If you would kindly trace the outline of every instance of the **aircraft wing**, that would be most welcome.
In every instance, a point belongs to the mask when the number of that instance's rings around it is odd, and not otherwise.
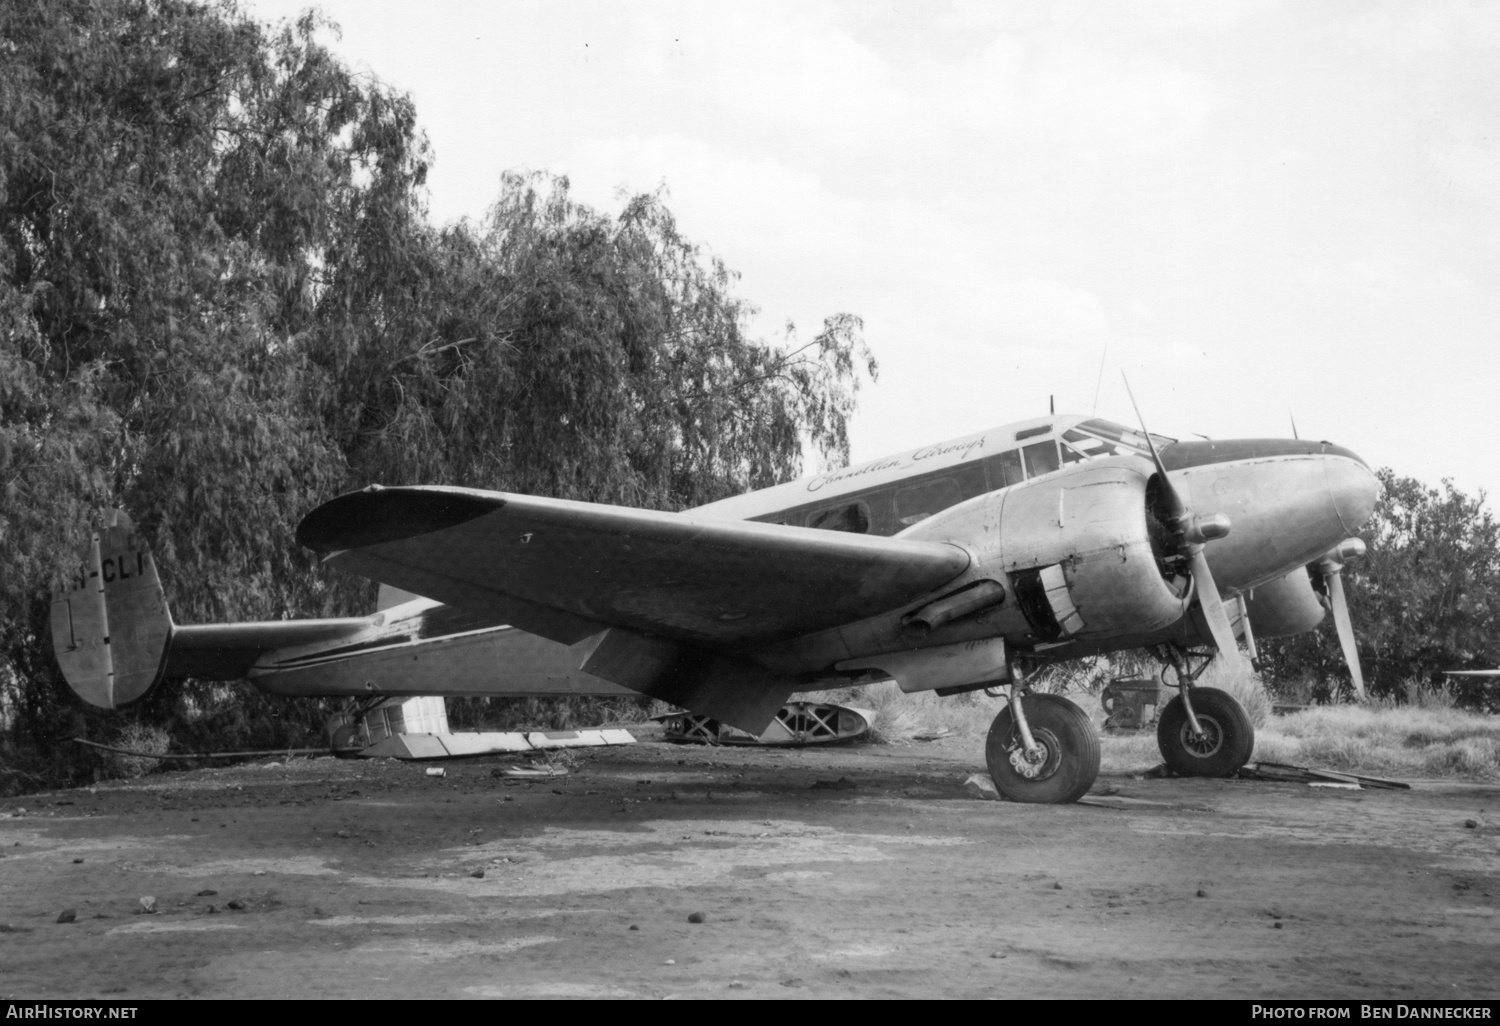
[[[953,579],[969,566],[967,551],[947,543],[904,540],[450,487],[371,488],[339,497],[313,510],[298,526],[297,540],[341,567],[404,590],[477,612],[568,645],[610,628],[712,651],[736,650],[846,623],[896,608]]]

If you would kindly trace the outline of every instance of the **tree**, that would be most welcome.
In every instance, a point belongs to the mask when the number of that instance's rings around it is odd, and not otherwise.
[[[782,346],[747,337],[748,306],[730,293],[736,276],[682,237],[659,195],[637,196],[613,219],[572,200],[566,178],[508,174],[498,202],[481,224],[462,223],[430,236],[430,245],[402,247],[407,259],[384,275],[356,265],[333,277],[323,303],[355,315],[325,326],[314,355],[331,387],[324,406],[356,482],[406,483],[436,480],[537,494],[676,510],[796,477],[806,441],[835,463],[849,459],[846,425],[858,388],[857,366],[873,376],[877,367],[860,339],[860,320],[844,313],[828,319],[812,341],[798,345],[793,331]]]
[[[53,743],[80,726],[52,660],[46,626],[51,587],[75,564],[75,551],[104,507],[126,507],[154,548],[174,612],[183,623],[363,612],[372,595],[365,582],[330,579],[292,541],[296,522],[316,502],[363,483],[453,483],[676,509],[795,476],[806,443],[833,460],[848,459],[846,427],[862,370],[875,373],[854,316],[838,314],[807,344],[749,339],[749,307],[731,293],[735,275],[680,236],[660,196],[638,196],[613,218],[572,201],[564,178],[508,176],[488,218],[439,229],[428,223],[423,192],[429,153],[409,99],[353,75],[317,39],[328,27],[313,16],[273,29],[242,16],[229,0],[32,0],[0,7],[0,628],[0,723],[12,717],[55,775],[78,770]],[[215,691],[191,687],[149,699],[140,715],[165,722],[192,706],[231,709],[239,741],[279,744],[301,728],[270,700],[241,688],[227,707]]]
[[[1500,527],[1486,507],[1484,493],[1471,498],[1445,480],[1441,491],[1383,468],[1378,475],[1384,491],[1362,535],[1370,552],[1343,572],[1367,689],[1374,694],[1400,696],[1409,682],[1440,684],[1443,669],[1500,666]],[[1347,676],[1337,640],[1328,624],[1317,632],[1266,645],[1275,677],[1285,680],[1305,675],[1324,681]],[[1482,687],[1458,687],[1465,704],[1495,706]]]

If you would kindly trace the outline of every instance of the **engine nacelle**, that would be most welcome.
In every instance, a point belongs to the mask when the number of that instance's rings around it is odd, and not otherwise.
[[[1185,614],[1185,596],[1165,580],[1148,525],[1147,485],[1154,471],[1150,464],[1134,458],[1121,458],[1073,467],[993,494],[987,501],[956,508],[951,516],[937,515],[903,536],[962,542],[975,554],[974,576],[1007,581],[1035,639],[1043,641],[1084,638],[1090,639],[1153,631],[1173,624]]]
[[[1308,568],[1300,567],[1279,578],[1254,588],[1245,597],[1252,630],[1260,637],[1283,637],[1305,632],[1317,627],[1324,617],[1326,610],[1314,586]]]

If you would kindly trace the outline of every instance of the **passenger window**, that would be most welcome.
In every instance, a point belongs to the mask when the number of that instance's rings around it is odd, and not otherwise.
[[[1058,470],[1060,463],[1056,441],[1049,440],[1023,447],[1022,451],[1024,455],[1028,479]]]
[[[986,468],[990,490],[996,490],[1020,483],[1024,478],[1019,451],[1010,450],[985,459],[984,463]]]
[[[962,497],[957,483],[950,478],[943,477],[912,485],[897,492],[895,498],[896,518],[901,525],[909,526],[961,501]]]
[[[808,517],[807,526],[812,528],[841,531],[853,533],[867,533],[870,525],[869,510],[862,501],[849,504],[826,508],[812,512]]]

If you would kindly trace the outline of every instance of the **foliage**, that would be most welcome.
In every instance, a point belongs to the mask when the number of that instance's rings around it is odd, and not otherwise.
[[[9,752],[51,779],[101,770],[59,739],[106,729],[102,717],[79,709],[59,679],[46,631],[49,595],[103,508],[125,507],[153,547],[174,614],[180,623],[340,614],[369,608],[369,585],[328,579],[292,540],[297,519],[320,500],[371,481],[455,483],[675,509],[795,476],[806,443],[833,461],[843,460],[859,372],[875,373],[854,316],[837,315],[808,343],[747,338],[748,305],[733,295],[734,275],[682,237],[659,195],[636,197],[614,218],[572,201],[565,178],[507,175],[496,206],[481,223],[430,225],[422,194],[430,155],[410,100],[346,69],[317,39],[328,27],[311,15],[273,29],[243,16],[229,0],[30,0],[0,7],[0,726],[10,727]],[[206,747],[211,738],[258,745],[298,743],[320,715],[241,688],[194,685],[155,692],[135,714]]]
[[[1383,468],[1378,474],[1384,492],[1362,535],[1370,552],[1343,572],[1367,690],[1374,696],[1404,697],[1409,680],[1442,686],[1442,670],[1500,666],[1500,527],[1486,507],[1484,493],[1472,498],[1445,481],[1441,491]],[[1320,682],[1348,678],[1331,619],[1317,632],[1264,644],[1270,675],[1280,683],[1309,677]],[[1453,692],[1460,705],[1495,710],[1500,703],[1492,691],[1476,684],[1453,684]]]

